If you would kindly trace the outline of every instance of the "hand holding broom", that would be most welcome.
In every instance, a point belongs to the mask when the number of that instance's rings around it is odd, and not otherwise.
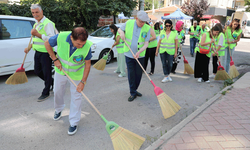
[[[119,126],[119,125],[112,121],[107,121],[104,117],[92,103],[88,98],[82,91],[81,93],[84,97],[103,120],[106,124],[106,129],[110,136],[115,150],[136,150],[140,149],[141,145],[144,143],[145,139],[142,137],[134,133]],[[66,72],[62,69],[63,72],[74,85],[76,88],[77,86],[74,81],[70,78]]]
[[[148,78],[153,86],[154,86],[154,91],[158,99],[163,115],[165,119],[166,119],[174,115],[179,111],[181,107],[166,94],[165,94],[161,88],[156,86],[147,73],[137,58],[134,54],[130,47],[126,42],[127,41],[124,41],[126,45],[129,49],[136,60]]]
[[[13,85],[18,84],[22,84],[28,82],[27,75],[26,77],[25,69],[23,67],[27,54],[26,52],[21,66],[21,67],[18,68],[15,73],[8,78],[5,83],[6,84],[11,84]],[[31,34],[30,40],[28,45],[28,49],[30,48],[31,50],[31,46],[30,44],[32,40],[32,36]]]

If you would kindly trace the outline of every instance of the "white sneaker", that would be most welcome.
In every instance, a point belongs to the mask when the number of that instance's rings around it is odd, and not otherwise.
[[[208,77],[211,78],[215,78],[215,74],[212,74]]]
[[[120,74],[117,76],[121,78],[123,77],[125,77]]]
[[[168,79],[171,83],[172,81],[172,80],[170,76],[169,75]]]
[[[204,82],[206,83],[210,83],[210,81],[208,80],[206,81]]]
[[[200,78],[196,81],[201,82],[202,82],[202,78]]]
[[[114,73],[119,73],[121,72],[117,72],[115,69]]]
[[[169,80],[169,78],[168,77],[164,77],[162,81],[163,82],[168,82]]]

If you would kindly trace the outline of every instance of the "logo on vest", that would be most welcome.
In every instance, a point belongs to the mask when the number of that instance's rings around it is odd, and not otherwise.
[[[162,39],[166,37],[164,36],[166,35],[162,34],[160,35],[160,39]]]
[[[234,39],[235,38],[237,37],[237,34],[234,34],[232,35]]]
[[[38,29],[39,32],[44,26],[44,24],[41,24]]]
[[[83,55],[77,55],[79,56],[74,56],[73,59],[74,62],[77,63],[81,63],[83,60]]]
[[[141,37],[145,39],[147,36],[147,32],[142,32],[141,35]]]

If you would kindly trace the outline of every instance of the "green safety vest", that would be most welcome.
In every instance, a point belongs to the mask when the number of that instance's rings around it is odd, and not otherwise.
[[[135,20],[129,20],[126,22],[125,33],[125,40],[130,47],[131,47],[132,40],[133,34],[133,32]],[[141,29],[138,41],[137,44],[138,42],[137,48],[138,46],[138,52],[142,46],[143,48],[143,46],[145,42],[145,38],[147,37],[147,33],[148,33],[151,27],[148,25],[146,24],[145,23]],[[124,52],[128,52],[129,50],[129,49],[126,45],[125,43],[124,48]],[[143,57],[145,56],[146,51],[144,51],[140,53],[140,56]]]
[[[191,26],[190,30],[191,28],[191,33],[194,33],[194,37],[193,35],[190,35],[190,38],[196,37],[195,38],[199,39],[200,38],[196,35],[198,34],[200,29],[201,29],[201,27],[197,25],[196,28],[196,30],[194,30],[194,26]]]
[[[199,47],[204,49],[207,49],[208,50],[210,46],[210,44],[205,46],[202,46],[200,45],[201,41],[200,39],[198,46],[198,49],[197,47],[196,51],[200,52]],[[211,41],[211,39],[208,32],[205,32],[206,36],[205,44],[206,43]],[[206,53],[207,57],[209,57],[210,59],[211,55],[211,50],[213,46],[213,45],[212,43],[210,50],[210,51],[207,55]]]
[[[119,39],[119,43],[120,44],[116,45],[117,52],[120,53],[124,53],[124,43],[121,38]],[[115,40],[117,37],[117,36],[121,35],[117,32]]]
[[[33,37],[32,49],[40,52],[47,53],[47,51],[44,45],[44,41],[41,39],[37,37]],[[55,28],[55,24],[47,18],[37,27],[36,27],[39,34],[45,34],[43,35],[47,36],[47,34],[44,29],[45,27],[48,23],[52,23],[54,28]],[[34,29],[37,24],[36,22],[33,27]]]
[[[158,35],[159,37],[160,31],[158,30],[154,30],[157,38]]]
[[[157,47],[158,41],[157,43],[157,39],[156,37],[153,41],[149,41],[148,48],[150,48]],[[151,33],[150,36],[151,37],[152,37]],[[153,31],[155,32],[155,30]],[[156,34],[157,33],[155,33],[155,34]]]
[[[223,45],[218,52],[218,56],[224,56],[225,54],[225,38],[224,33],[221,32],[222,33],[218,34],[220,35],[215,38],[215,45],[216,47],[214,48],[218,48],[219,46],[219,40],[222,35],[223,39]]]
[[[87,40],[85,45],[82,48],[76,49],[74,53],[70,56],[69,57],[70,49],[70,45],[67,41],[66,43],[67,36],[72,32],[70,31],[66,31],[64,32],[60,32],[57,39],[57,47],[58,45],[57,52],[57,56],[60,61],[62,65],[62,69],[74,80],[81,80],[83,76],[85,63],[85,59],[88,54],[92,44],[93,44],[91,41]],[[56,67],[55,66],[55,71],[60,74],[62,75],[66,75]]]
[[[178,47],[180,42],[181,43],[183,38],[185,35],[185,31],[183,29],[182,32],[181,30],[179,34],[177,31],[178,35],[178,42],[179,40]]]
[[[201,33],[199,39],[200,40],[201,40],[203,33],[207,32],[207,31],[206,27],[203,31],[202,27],[200,33]]]
[[[167,40],[166,31],[164,30],[162,30],[160,36],[161,40],[162,38],[160,45],[160,53],[162,53],[166,52],[170,55],[174,55],[175,53],[175,39],[177,35],[177,32],[175,31],[171,31],[168,39]]]
[[[242,33],[242,30],[240,29],[236,31],[236,29],[232,34],[231,32],[231,28],[229,27],[228,26],[225,32],[226,43],[226,47],[228,47],[229,43],[228,45],[227,40],[229,40],[229,42],[233,42],[231,41],[237,40],[238,36]],[[236,43],[232,43],[234,44],[230,44],[230,49],[233,49],[236,45]]]

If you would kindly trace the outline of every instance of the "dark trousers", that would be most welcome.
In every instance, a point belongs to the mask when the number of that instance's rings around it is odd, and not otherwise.
[[[126,57],[128,56],[125,56],[126,60],[127,67],[128,79],[129,83],[130,91],[131,96],[135,96],[137,92],[138,87],[139,87],[142,75],[142,70],[140,66],[136,60],[137,59]],[[139,61],[142,65],[144,62],[144,58],[138,58]]]
[[[43,80],[44,80],[44,84],[45,86],[43,90],[42,95],[49,95],[50,88],[53,83],[52,72],[52,62],[51,58],[50,58],[48,53],[44,53],[36,51],[35,53],[34,62],[34,70],[35,74]]]
[[[174,63],[174,61],[172,67],[171,72],[174,73],[175,73],[175,71],[177,67],[178,63]]]
[[[198,42],[198,39],[196,38],[190,38],[190,54],[193,55],[194,54],[194,50],[197,42]]]
[[[212,62],[213,64],[213,73],[216,74],[217,73],[218,63],[217,64],[218,60],[217,56],[213,56]]]
[[[205,81],[209,80],[209,62],[210,58],[205,55],[207,54],[201,54],[198,52],[197,51],[195,62],[194,73],[194,77],[197,78],[201,78]]]
[[[156,47],[152,47],[154,48],[147,48],[146,51],[144,63],[144,69],[146,70],[148,64],[148,60],[150,57],[151,67],[151,71],[150,72],[154,73],[155,63],[155,57]]]

